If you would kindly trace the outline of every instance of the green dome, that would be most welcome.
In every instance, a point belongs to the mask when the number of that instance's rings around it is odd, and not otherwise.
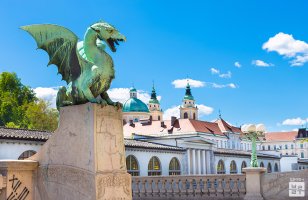
[[[123,105],[122,111],[125,112],[149,112],[149,110],[146,104],[144,103],[140,100],[136,98],[131,98],[127,100]]]
[[[156,99],[151,99],[150,98],[149,103],[155,104],[159,104],[159,101]]]
[[[194,100],[194,99],[192,95],[185,95],[184,98],[184,100]]]
[[[132,88],[131,87],[130,92],[136,92],[138,91],[134,88]]]

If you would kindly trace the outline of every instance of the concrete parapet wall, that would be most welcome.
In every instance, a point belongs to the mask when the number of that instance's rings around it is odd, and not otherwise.
[[[289,199],[293,200],[298,199],[308,199],[308,169],[304,170],[296,171],[289,172],[271,173],[262,174],[261,178],[261,192],[263,196],[264,199],[269,200],[285,200]],[[300,197],[297,198],[293,197],[289,197],[289,182],[293,182],[291,181],[295,179],[299,180],[299,179],[303,180],[304,183],[305,181],[305,190],[306,194],[304,198]]]

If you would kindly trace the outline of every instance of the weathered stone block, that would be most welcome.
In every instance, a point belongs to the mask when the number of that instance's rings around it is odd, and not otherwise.
[[[131,190],[131,180],[130,175],[126,172],[125,151],[123,135],[122,116],[121,110],[111,106],[102,107],[97,104],[87,103],[87,104],[64,107],[60,109],[60,119],[59,127],[48,141],[44,144],[42,148],[32,159],[38,161],[40,165],[36,172],[36,182],[35,187],[37,191],[35,195],[36,200],[52,200],[56,199],[75,200],[97,200],[118,199],[127,200],[132,199]]]

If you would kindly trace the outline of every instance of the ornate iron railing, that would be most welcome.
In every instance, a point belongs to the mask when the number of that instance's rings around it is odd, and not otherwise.
[[[239,174],[234,175],[208,175],[186,176],[172,176],[132,177],[132,191],[134,200],[149,199],[154,199],[158,198],[162,199],[166,198],[171,199],[177,199],[181,198],[186,199],[188,198],[209,197],[229,197],[236,199],[242,199],[246,192],[245,183],[245,175]]]

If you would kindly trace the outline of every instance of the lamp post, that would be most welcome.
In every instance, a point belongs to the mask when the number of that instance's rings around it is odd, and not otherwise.
[[[250,163],[251,167],[259,167],[257,159],[257,152],[256,145],[256,141],[262,139],[260,138],[264,138],[265,126],[262,124],[255,125],[253,124],[249,124],[247,125],[243,125],[241,129],[244,134],[244,138],[245,137],[250,140],[251,140],[252,144],[251,162]]]

